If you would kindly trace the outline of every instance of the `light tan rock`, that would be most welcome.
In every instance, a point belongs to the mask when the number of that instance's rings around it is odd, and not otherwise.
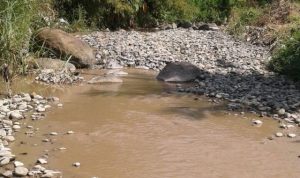
[[[36,40],[43,43],[47,46],[60,54],[63,54],[72,55],[72,57],[70,61],[72,63],[77,67],[82,68],[89,67],[95,63],[96,62],[93,48],[92,48],[87,44],[74,36],[70,34],[58,29],[43,28],[38,31]]]

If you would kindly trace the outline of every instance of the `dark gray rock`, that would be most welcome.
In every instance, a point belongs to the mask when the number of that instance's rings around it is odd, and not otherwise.
[[[162,81],[169,82],[189,82],[195,80],[201,74],[201,70],[199,68],[192,64],[185,62],[177,62],[175,63],[170,63],[165,66],[162,71],[158,74],[157,79]]]

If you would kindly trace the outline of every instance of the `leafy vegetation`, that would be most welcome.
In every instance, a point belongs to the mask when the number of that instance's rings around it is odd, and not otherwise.
[[[300,80],[300,32],[296,32],[293,36],[293,37],[286,41],[285,45],[275,54],[271,62],[270,63],[270,68],[276,72],[287,75],[288,76],[295,80]]]
[[[244,33],[245,26],[251,25],[258,26],[263,26],[271,24],[272,29],[277,29],[274,33],[278,37],[285,40],[291,32],[295,33],[294,37],[286,42],[286,47],[281,49],[276,54],[270,65],[274,71],[292,76],[299,81],[299,38],[299,32],[300,17],[299,13],[300,7],[299,0],[295,1],[287,1],[292,4],[289,14],[280,20],[273,17],[274,5],[278,4],[279,0],[125,0],[21,0],[0,0],[0,65],[4,63],[8,63],[12,66],[17,66],[20,72],[26,71],[26,63],[24,59],[28,53],[28,49],[33,48],[34,43],[29,43],[32,34],[41,27],[46,26],[57,27],[58,21],[54,19],[62,18],[67,20],[70,24],[64,26],[64,29],[70,31],[79,31],[89,28],[107,28],[115,29],[120,28],[151,27],[158,26],[156,24],[186,21],[193,22],[197,21],[212,22],[220,24],[225,23],[229,32],[235,35],[240,35]],[[37,54],[44,53],[50,50],[39,49]],[[277,17],[281,18],[280,12]]]

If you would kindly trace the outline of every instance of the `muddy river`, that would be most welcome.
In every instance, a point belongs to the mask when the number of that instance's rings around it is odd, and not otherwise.
[[[54,108],[49,111],[45,119],[38,121],[24,120],[23,125],[31,125],[38,131],[31,137],[24,134],[27,130],[25,126],[16,136],[17,141],[11,145],[18,159],[28,166],[34,165],[37,159],[44,155],[48,155],[48,163],[45,167],[62,171],[65,178],[89,178],[93,177],[110,178],[245,178],[300,178],[300,140],[296,138],[276,138],[272,140],[266,139],[280,130],[276,121],[268,118],[262,118],[263,124],[260,128],[251,125],[251,119],[259,119],[254,115],[241,116],[234,113],[228,113],[222,104],[213,104],[206,98],[193,95],[181,94],[174,92],[174,86],[161,83],[155,80],[155,73],[135,70],[128,70],[129,74],[121,84],[84,85],[60,88],[33,85],[29,80],[24,80],[18,84],[17,90],[25,90],[48,95],[54,95],[59,96],[64,106],[60,109]],[[97,71],[84,72],[87,78],[98,75]],[[75,162],[80,162],[81,166],[77,168],[71,165]],[[49,132],[57,132],[58,136],[50,136]],[[74,135],[65,133],[70,130],[75,131]],[[46,138],[51,139],[50,143],[41,141]]]

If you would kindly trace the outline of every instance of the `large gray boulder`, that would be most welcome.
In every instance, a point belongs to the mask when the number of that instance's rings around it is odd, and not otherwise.
[[[77,38],[71,34],[70,34],[58,29],[43,28],[38,31],[37,36],[37,41],[41,42],[51,49],[55,50],[60,56],[61,54],[68,55],[72,55],[70,62],[74,64],[76,67],[81,68],[89,67],[93,65],[96,61],[95,58],[94,50],[86,43]]]
[[[157,78],[159,80],[167,82],[188,82],[192,81],[196,79],[200,76],[201,72],[201,70],[197,67],[194,65],[187,62],[177,62],[173,63],[170,63],[166,65],[158,75]]]

